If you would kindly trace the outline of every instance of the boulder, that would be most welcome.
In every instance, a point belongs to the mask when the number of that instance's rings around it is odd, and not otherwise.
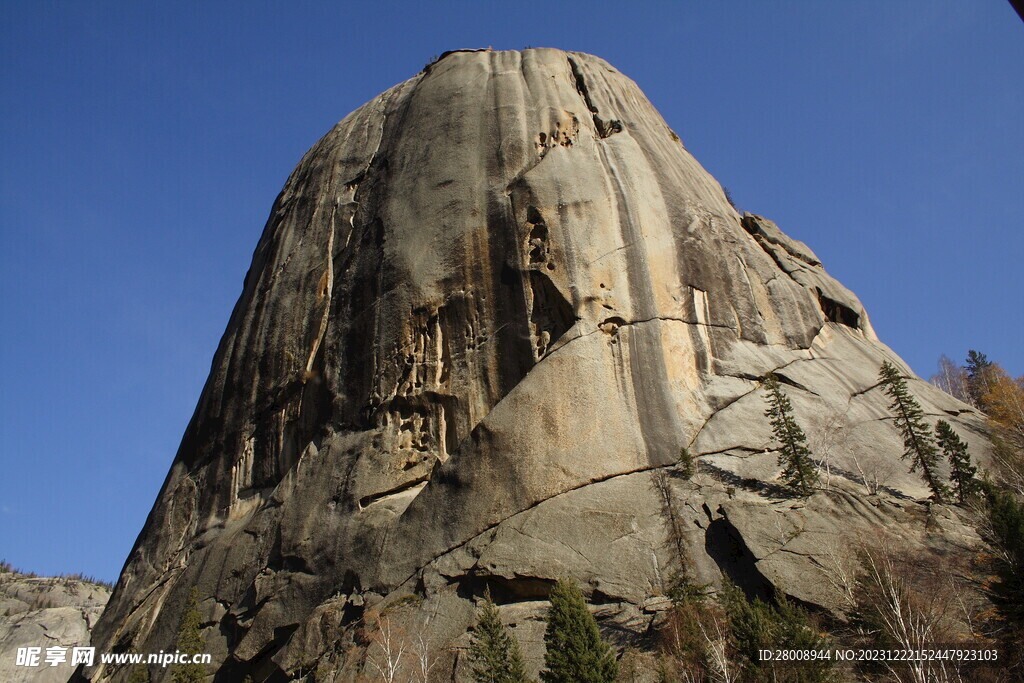
[[[71,665],[71,648],[90,646],[90,632],[102,612],[110,594],[110,587],[87,580],[69,577],[40,577],[6,569],[0,571],[0,680],[11,682],[65,683],[76,668]],[[38,667],[17,666],[18,648],[41,647]],[[44,662],[47,647],[67,648],[65,662],[51,665]]]

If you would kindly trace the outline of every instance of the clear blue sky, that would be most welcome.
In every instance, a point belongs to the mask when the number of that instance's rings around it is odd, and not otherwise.
[[[301,155],[341,117],[387,88],[414,75],[432,56],[452,48],[550,46],[599,54],[639,83],[698,160],[726,186],[743,209],[769,216],[816,251],[830,271],[861,297],[882,339],[926,377],[942,352],[960,360],[970,347],[982,350],[1016,374],[1024,373],[1021,266],[1024,242],[1024,25],[1005,0],[718,2],[300,2],[1,2],[0,23],[0,557],[38,573],[81,571],[114,580],[159,489],[196,402],[273,199]]]

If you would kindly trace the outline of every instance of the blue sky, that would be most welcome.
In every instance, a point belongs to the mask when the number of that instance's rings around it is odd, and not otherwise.
[[[959,359],[976,347],[1017,375],[1024,373],[1021,260],[1024,255],[1024,26],[1005,0],[819,2],[481,2],[15,2],[0,1],[0,456],[0,557],[36,573],[83,572],[114,580],[143,523],[189,420],[273,199],[301,155],[337,121],[377,93],[414,75],[432,56],[452,48],[550,46],[599,54],[639,83],[697,159],[728,188],[741,208],[765,215],[815,250],[829,271],[861,297],[881,338],[926,377],[942,352]]]

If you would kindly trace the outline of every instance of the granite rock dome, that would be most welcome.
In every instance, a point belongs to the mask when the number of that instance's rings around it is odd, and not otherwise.
[[[350,678],[366,667],[366,619],[391,604],[410,632],[425,633],[453,680],[463,679],[466,631],[474,622],[474,601],[489,587],[537,668],[546,592],[558,576],[578,577],[603,624],[628,641],[642,638],[665,605],[665,582],[684,562],[700,581],[729,576],[750,591],[780,591],[809,604],[829,607],[829,589],[815,556],[882,527],[923,545],[973,538],[954,512],[921,501],[929,492],[900,459],[902,446],[876,378],[885,359],[903,369],[927,413],[945,418],[984,456],[984,422],[977,412],[921,381],[876,336],[857,296],[827,274],[816,254],[763,217],[738,213],[634,83],[598,57],[549,49],[452,52],[347,116],[303,157],[274,204],[196,410],[164,485],[92,638],[102,648],[170,649],[189,587],[199,586],[206,638],[220,680],[275,680],[316,668]],[[805,501],[775,496],[776,462],[759,382],[769,371],[777,373],[828,472],[828,487]],[[696,458],[698,472],[688,480],[675,465],[683,448]],[[880,481],[878,495],[865,496],[865,479]],[[121,673],[96,669],[85,674],[96,679]]]

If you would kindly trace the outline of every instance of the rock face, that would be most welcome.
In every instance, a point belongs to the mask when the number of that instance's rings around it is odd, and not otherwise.
[[[384,611],[427,640],[444,678],[464,678],[466,630],[474,623],[474,601],[489,586],[538,668],[544,599],[555,578],[571,573],[580,580],[598,615],[624,639],[641,638],[665,602],[665,583],[683,562],[703,581],[730,575],[750,591],[777,590],[828,607],[829,594],[814,555],[886,526],[923,544],[957,543],[973,537],[949,511],[938,534],[923,482],[908,470],[876,376],[883,359],[902,367],[927,413],[947,419],[983,458],[984,422],[971,409],[916,378],[876,336],[857,297],[827,274],[812,251],[761,216],[739,214],[634,83],[597,57],[541,48],[522,52],[456,51],[350,114],[306,154],[277,198],[181,448],[95,633],[102,647],[147,652],[170,648],[189,586],[199,586],[209,647],[221,680],[281,680],[287,675],[372,673],[374,618]],[[806,502],[781,499],[771,484],[779,474],[759,379],[778,373],[827,472],[828,487]],[[696,457],[699,473],[687,480],[675,464],[683,447]]]
[[[54,666],[47,665],[44,661],[46,647],[70,648],[90,645],[90,631],[102,612],[110,594],[110,588],[87,581],[62,577],[40,577],[4,570],[0,574],[0,680],[12,683],[31,681],[35,683],[64,683],[73,672],[68,651],[68,662]],[[17,649],[25,647],[42,647],[39,667],[17,666]]]

